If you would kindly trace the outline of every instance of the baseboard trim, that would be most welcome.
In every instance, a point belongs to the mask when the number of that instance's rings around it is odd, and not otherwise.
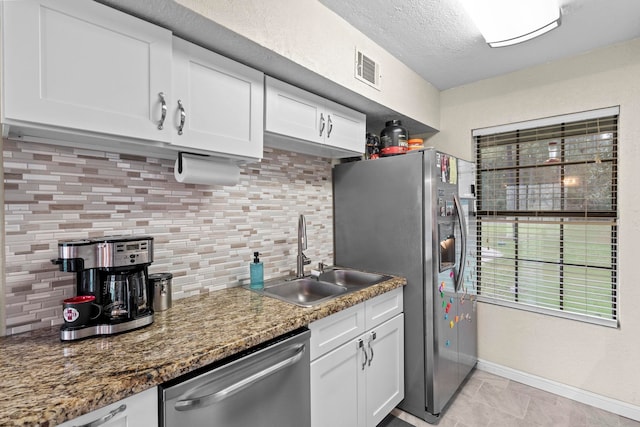
[[[635,420],[640,422],[640,406],[634,405],[587,391],[530,374],[484,360],[478,360],[477,369],[496,375],[567,398],[617,414],[621,416]]]

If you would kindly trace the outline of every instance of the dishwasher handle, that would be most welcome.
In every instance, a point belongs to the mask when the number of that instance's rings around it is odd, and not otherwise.
[[[300,361],[305,351],[305,344],[298,344],[291,346],[295,353],[293,356],[274,364],[265,369],[247,377],[217,392],[204,396],[190,399],[180,400],[175,403],[175,409],[178,411],[188,411],[208,406],[221,401],[245,389],[259,381],[267,377]]]

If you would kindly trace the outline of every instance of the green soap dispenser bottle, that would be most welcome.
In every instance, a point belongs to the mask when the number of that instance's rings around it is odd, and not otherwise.
[[[263,289],[264,285],[263,264],[259,259],[259,252],[254,252],[254,259],[250,266],[250,289]]]

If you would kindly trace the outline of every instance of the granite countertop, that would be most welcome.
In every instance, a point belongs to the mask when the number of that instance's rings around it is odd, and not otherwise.
[[[167,311],[156,313],[153,324],[138,330],[111,337],[97,337],[75,342],[60,342],[58,326],[51,328],[0,338],[0,426],[16,425],[53,426],[115,402],[217,361],[361,302],[406,284],[405,279],[395,277],[381,283],[310,308],[299,307],[238,287],[173,301],[173,307]]]

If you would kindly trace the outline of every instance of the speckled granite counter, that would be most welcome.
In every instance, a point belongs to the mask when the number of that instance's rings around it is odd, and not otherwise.
[[[154,324],[142,329],[111,337],[98,337],[76,342],[60,342],[58,327],[0,338],[0,426],[16,425],[53,426],[152,387],[261,343],[405,284],[405,279],[394,278],[357,292],[349,294],[312,308],[302,308],[240,288],[234,288],[174,301],[172,309],[155,314]]]

